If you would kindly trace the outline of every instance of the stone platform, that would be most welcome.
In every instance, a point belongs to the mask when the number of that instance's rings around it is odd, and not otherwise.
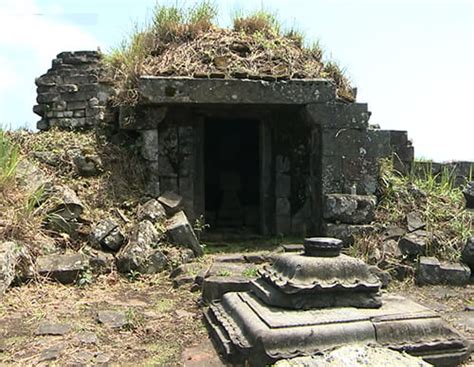
[[[428,362],[438,366],[452,366],[457,364],[468,355],[468,345],[464,338],[449,326],[433,311],[403,297],[383,295],[381,308],[364,308],[345,307],[325,309],[301,310],[287,310],[266,305],[256,296],[248,291],[225,294],[222,301],[212,303],[205,315],[212,337],[226,360],[232,363],[250,363],[250,366],[261,366],[283,359],[312,354],[351,343],[368,344],[376,344],[421,357]]]

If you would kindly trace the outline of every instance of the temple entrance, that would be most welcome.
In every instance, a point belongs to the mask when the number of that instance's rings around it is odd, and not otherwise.
[[[252,232],[259,232],[260,194],[259,122],[255,120],[233,119],[209,119],[205,121],[204,134],[204,160],[205,182],[205,210],[206,222],[210,224],[210,230],[240,230]]]

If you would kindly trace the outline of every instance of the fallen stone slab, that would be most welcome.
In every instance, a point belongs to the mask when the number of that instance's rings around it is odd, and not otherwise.
[[[245,263],[246,261],[243,255],[241,254],[230,254],[226,255],[219,255],[214,258],[215,263],[216,262],[229,263]]]
[[[124,312],[110,311],[107,310],[103,311],[98,311],[97,314],[96,320],[100,323],[111,328],[120,328],[124,327],[128,323],[126,315]]]
[[[91,344],[95,345],[98,343],[98,339],[97,336],[94,332],[86,331],[84,332],[78,333],[76,336],[79,342],[83,344]]]
[[[194,283],[195,281],[195,277],[191,275],[180,275],[173,279],[172,285],[173,283],[173,288],[177,288],[181,287],[185,285],[190,285]]]
[[[424,229],[426,225],[419,214],[416,212],[411,212],[407,214],[406,218],[408,231],[411,232],[418,231],[416,230]]]
[[[195,256],[202,256],[204,253],[202,248],[196,236],[192,227],[183,211],[180,211],[167,221],[166,234],[172,244],[187,247],[193,250]]]
[[[374,214],[376,203],[376,196],[373,196],[342,194],[330,194],[325,196],[323,216],[327,220],[333,222],[339,222],[349,224],[369,224],[374,218]]]
[[[38,363],[39,362],[53,361],[59,359],[61,355],[64,350],[64,345],[58,345],[60,346],[56,346],[49,348],[48,348],[42,351],[38,359]]]
[[[57,200],[55,205],[48,211],[49,215],[61,218],[66,221],[78,219],[84,210],[84,206],[80,200],[75,192],[71,189],[65,186],[58,186],[53,189],[54,196]]]
[[[80,253],[66,253],[64,254],[56,254],[41,256],[38,258],[35,264],[35,271],[40,275],[57,281],[63,284],[70,284],[76,282],[80,274],[86,270],[89,266],[89,258],[87,255]],[[29,274],[28,278],[31,277],[35,274]]]
[[[54,335],[58,336],[60,335],[64,335],[70,332],[72,328],[71,327],[70,325],[66,324],[54,323],[47,321],[42,321],[35,332],[35,335],[41,336],[44,335]]]
[[[250,279],[243,276],[211,276],[204,279],[202,286],[202,296],[203,300],[207,303],[217,300],[221,299],[223,295],[229,292],[241,292],[248,291],[250,288]]]
[[[102,248],[108,250],[114,251],[118,251],[121,247],[125,241],[125,237],[120,230],[119,225],[115,220],[110,218],[101,221],[98,223],[96,225],[93,229],[90,236],[91,244],[94,248],[98,249]]]
[[[183,209],[183,200],[181,196],[175,193],[170,191],[166,191],[158,198],[158,202],[163,205],[164,208],[168,216],[171,216],[177,213]]]
[[[3,295],[15,278],[16,274],[15,270],[18,263],[22,255],[22,251],[20,246],[13,242],[0,242],[0,301]]]
[[[155,199],[151,199],[141,206],[139,207],[137,216],[140,221],[147,220],[151,221],[153,223],[166,219],[166,214],[165,210],[163,206],[159,201]]]
[[[304,245],[302,244],[285,244],[281,246],[284,252],[304,252]]]
[[[154,226],[150,221],[146,220],[139,223],[133,230],[128,244],[121,248],[116,258],[117,269],[122,273],[129,273],[133,270],[143,274],[150,274],[160,272],[166,268],[168,264],[168,259],[158,247],[160,239],[158,232]]]
[[[347,345],[323,354],[324,355],[318,355],[302,357],[298,357],[291,359],[278,361],[274,366],[277,367],[333,367],[340,366],[363,367],[369,366],[388,367],[427,367],[432,365],[424,361],[420,358],[416,357],[387,348],[376,346]]]
[[[421,230],[409,233],[400,239],[398,245],[400,250],[402,254],[412,258],[421,255],[425,254],[426,248],[431,235],[427,233],[428,232]]]
[[[352,245],[356,236],[365,235],[375,232],[375,226],[366,224],[359,225],[347,224],[343,224],[325,223],[323,228],[323,232],[324,236],[340,239],[345,247]]]
[[[468,284],[471,273],[469,267],[460,263],[441,263],[436,257],[420,257],[416,273],[416,282],[420,285],[436,285],[441,284],[456,285],[460,286]]]

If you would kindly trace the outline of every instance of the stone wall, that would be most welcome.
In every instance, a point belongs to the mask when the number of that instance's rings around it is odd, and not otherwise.
[[[37,124],[38,130],[46,130],[50,128],[73,129],[86,129],[95,126],[104,119],[105,107],[110,94],[111,88],[104,84],[99,84],[101,54],[96,51],[79,51],[75,52],[61,52],[52,62],[52,67],[43,75],[37,78],[35,82],[37,86],[37,103],[32,110],[42,118]]]
[[[206,118],[220,115],[260,121],[259,138],[261,149],[258,159],[261,166],[260,176],[261,199],[260,217],[262,233],[281,234],[320,234],[323,223],[322,209],[325,195],[356,192],[361,195],[372,195],[376,193],[380,158],[392,156],[398,170],[409,173],[414,153],[405,131],[382,130],[369,127],[370,112],[366,103],[347,103],[337,98],[335,85],[329,80],[297,80],[275,82],[229,79],[203,79],[163,77],[141,77],[138,83],[140,102],[136,107],[122,107],[118,114],[106,105],[113,89],[101,80],[100,54],[92,51],[59,53],[49,71],[37,79],[38,97],[34,111],[42,117],[37,128],[44,130],[54,127],[69,129],[84,129],[96,126],[105,120],[113,122],[114,129],[139,131],[142,158],[148,163],[149,193],[156,196],[166,191],[172,191],[182,195],[187,215],[193,220],[205,212],[203,175],[205,170],[203,156],[203,140]]]

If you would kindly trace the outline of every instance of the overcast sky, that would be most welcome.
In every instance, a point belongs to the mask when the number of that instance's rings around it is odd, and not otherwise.
[[[328,55],[344,66],[359,92],[358,101],[368,103],[372,113],[371,123],[378,124],[385,129],[408,130],[416,149],[416,156],[438,160],[474,160],[474,1],[464,0],[268,0],[260,1],[216,0],[220,10],[220,23],[227,26],[232,9],[251,8],[250,4],[257,4],[278,12],[288,25],[298,24],[310,39],[320,39]],[[0,124],[12,127],[34,127],[38,118],[31,111],[36,96],[34,78],[46,72],[56,54],[65,50],[94,49],[108,50],[119,42],[132,28],[133,23],[146,18],[154,4],[155,0],[0,0]]]

